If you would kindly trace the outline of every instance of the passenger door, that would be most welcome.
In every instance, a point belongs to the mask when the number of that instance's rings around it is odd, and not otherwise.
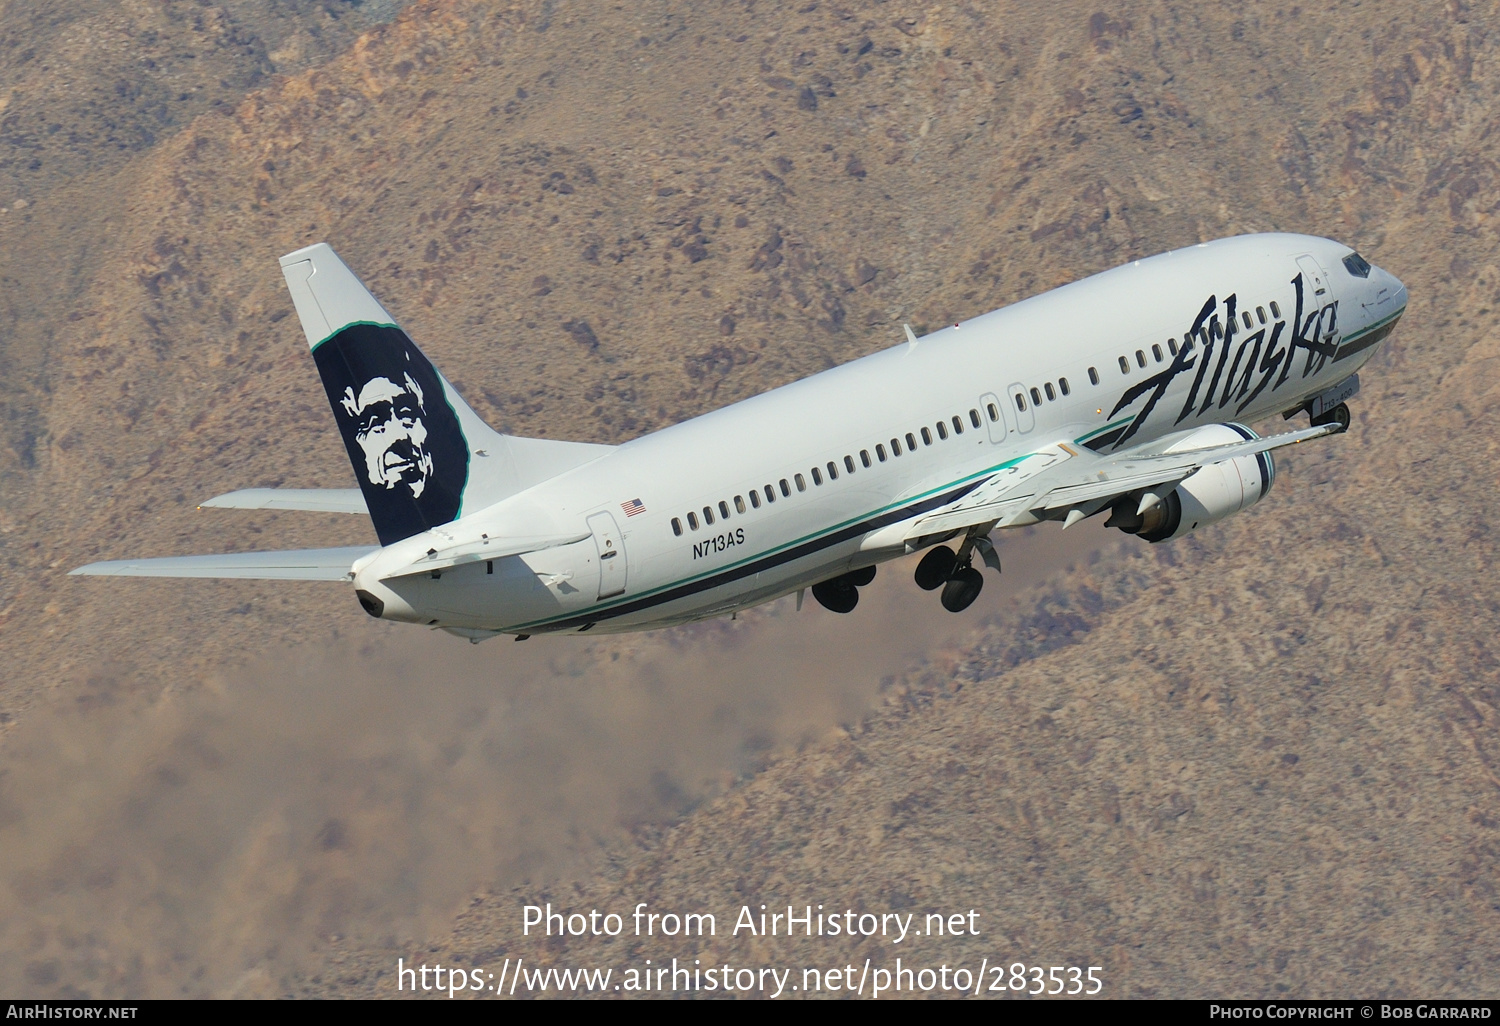
[[[1330,280],[1316,260],[1310,255],[1304,255],[1297,258],[1297,265],[1303,274],[1307,307],[1312,308],[1320,308],[1332,302],[1333,298]]]
[[[602,511],[589,517],[587,523],[591,530],[599,558],[600,573],[598,599],[602,600],[622,594],[626,589],[627,563],[625,553],[616,521],[610,512]]]

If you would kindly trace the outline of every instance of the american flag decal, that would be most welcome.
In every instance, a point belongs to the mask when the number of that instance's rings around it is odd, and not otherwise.
[[[646,507],[640,499],[637,498],[620,504],[627,517],[635,516],[646,511]]]

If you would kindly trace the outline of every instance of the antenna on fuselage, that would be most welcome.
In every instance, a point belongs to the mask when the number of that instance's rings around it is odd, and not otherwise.
[[[918,340],[914,333],[912,328],[909,323],[904,323],[903,326],[907,340],[912,347],[914,347],[918,344]]]

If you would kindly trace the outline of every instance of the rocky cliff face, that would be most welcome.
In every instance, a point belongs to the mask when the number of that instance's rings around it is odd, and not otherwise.
[[[66,568],[101,557],[362,542],[368,528],[329,517],[196,512],[195,502],[235,486],[344,486],[350,477],[274,260],[307,241],[330,240],[490,422],[515,433],[617,442],[898,341],[902,320],[923,327],[984,311],[1138,256],[1236,232],[1282,229],[1339,237],[1404,278],[1413,298],[1406,320],[1367,374],[1351,433],[1280,459],[1277,490],[1250,514],[1166,547],[1132,547],[1060,576],[1026,607],[976,606],[962,641],[884,684],[884,709],[851,734],[778,757],[722,797],[649,834],[581,886],[579,903],[787,901],[815,889],[873,907],[983,906],[996,931],[948,956],[1103,959],[1124,993],[1340,993],[1470,994],[1494,967],[1497,766],[1490,410],[1496,402],[1494,54],[1488,14],[1459,5],[1212,10],[1146,2],[1106,16],[1085,5],[634,4],[620,10],[426,1],[353,39],[366,13],[297,5],[259,23],[235,6],[88,9],[68,23],[44,24],[19,4],[7,13],[4,179],[16,197],[0,217],[10,322],[2,350],[12,394],[0,483],[0,635],[7,731],[48,702],[193,689],[207,674],[281,644],[391,638],[338,588],[64,580]],[[383,989],[396,949],[367,941],[332,953],[347,968],[327,974],[236,951],[274,990]],[[63,923],[40,917],[27,952],[34,985],[108,992],[127,977],[100,969],[84,984]],[[466,913],[446,950],[479,963],[518,939],[509,876]],[[38,865],[69,893],[88,889],[44,844]],[[88,81],[84,89],[22,57],[24,45]],[[599,952],[566,944],[535,956],[579,960]],[[182,967],[149,977],[193,990]],[[795,680],[827,673],[812,662],[785,670]]]

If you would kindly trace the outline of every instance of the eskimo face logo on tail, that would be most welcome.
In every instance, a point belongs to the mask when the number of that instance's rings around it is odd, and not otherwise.
[[[446,398],[440,376],[399,327],[361,323],[346,327],[314,349],[314,357],[380,540],[385,545],[457,518],[468,475],[469,452],[456,414]]]
[[[352,386],[345,388],[341,401],[342,408],[355,420],[355,438],[365,456],[367,478],[371,484],[391,489],[403,484],[408,487],[413,498],[420,498],[433,471],[433,458],[425,448],[428,433],[423,418],[425,411],[423,390],[408,372],[399,386],[383,376],[367,381],[357,396]]]

